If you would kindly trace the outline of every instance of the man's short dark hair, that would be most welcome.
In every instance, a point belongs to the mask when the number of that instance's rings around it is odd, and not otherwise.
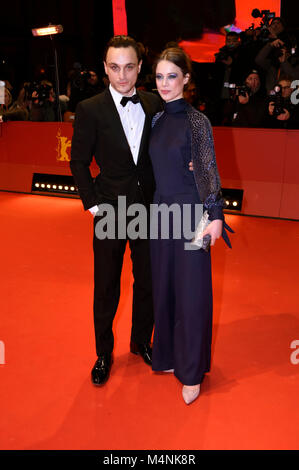
[[[138,44],[132,37],[123,35],[119,35],[111,38],[108,43],[105,49],[104,53],[103,60],[106,61],[107,52],[110,47],[118,48],[127,47],[132,47],[135,51],[137,56],[138,62],[139,63],[142,58],[141,50],[140,49]]]
[[[272,20],[270,26],[273,22],[277,21],[281,23],[284,28],[286,28],[286,24],[284,19],[281,17],[274,17]]]
[[[226,37],[235,37],[239,38],[240,36],[237,32],[233,31],[228,32],[226,33]]]

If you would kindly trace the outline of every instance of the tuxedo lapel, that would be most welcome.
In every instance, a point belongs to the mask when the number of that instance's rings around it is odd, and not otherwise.
[[[111,94],[108,88],[102,93],[105,93],[105,99],[104,101],[106,108],[105,110],[106,122],[110,126],[112,132],[121,143],[125,150],[130,152],[131,156],[131,150],[128,143],[122,124],[119,114]],[[133,160],[133,155],[132,158]]]

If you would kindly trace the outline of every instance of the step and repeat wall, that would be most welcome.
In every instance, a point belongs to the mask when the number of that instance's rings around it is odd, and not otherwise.
[[[241,210],[237,209],[241,214],[294,219],[299,220],[299,131],[291,130],[213,127],[216,153],[222,186],[225,194],[231,190],[241,190],[243,196]],[[0,124],[0,190],[29,193],[36,192],[34,184],[37,180],[37,175],[43,175],[43,182],[59,180],[59,176],[71,179],[71,174],[69,166],[73,128],[71,123],[6,122]],[[94,161],[91,165],[91,173],[94,178],[99,171]],[[57,190],[57,194],[62,195],[64,193]],[[64,195],[72,196],[70,191]],[[77,196],[74,190],[73,198]]]

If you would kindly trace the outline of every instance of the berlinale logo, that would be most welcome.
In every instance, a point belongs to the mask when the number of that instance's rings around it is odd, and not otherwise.
[[[60,161],[65,161],[69,162],[70,161],[70,157],[67,151],[71,146],[71,140],[64,136],[61,136],[61,131],[60,128],[56,136],[58,143],[56,148],[57,152],[57,160]]]

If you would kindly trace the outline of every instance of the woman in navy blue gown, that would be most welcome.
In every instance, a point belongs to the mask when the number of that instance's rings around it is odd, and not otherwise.
[[[212,133],[210,122],[203,114],[196,110],[183,99],[183,92],[191,76],[191,65],[188,57],[181,48],[168,48],[160,56],[156,65],[156,81],[158,92],[165,102],[165,110],[154,117],[149,149],[156,182],[154,204],[178,205],[183,210],[183,205],[190,204],[192,216],[192,230],[195,231],[195,206],[202,203],[204,210],[208,210],[210,223],[203,234],[211,235],[211,246],[223,233],[223,200],[221,196],[220,183],[215,157]],[[154,371],[173,372],[183,385],[182,394],[187,405],[198,397],[204,376],[210,369],[212,329],[212,289],[210,252],[202,249],[191,250],[186,249],[186,245],[191,239],[174,236],[171,230],[169,239],[163,239],[161,220],[158,226],[159,237],[151,240],[151,249],[155,326],[152,363]],[[190,160],[193,164],[193,171],[188,170]]]

